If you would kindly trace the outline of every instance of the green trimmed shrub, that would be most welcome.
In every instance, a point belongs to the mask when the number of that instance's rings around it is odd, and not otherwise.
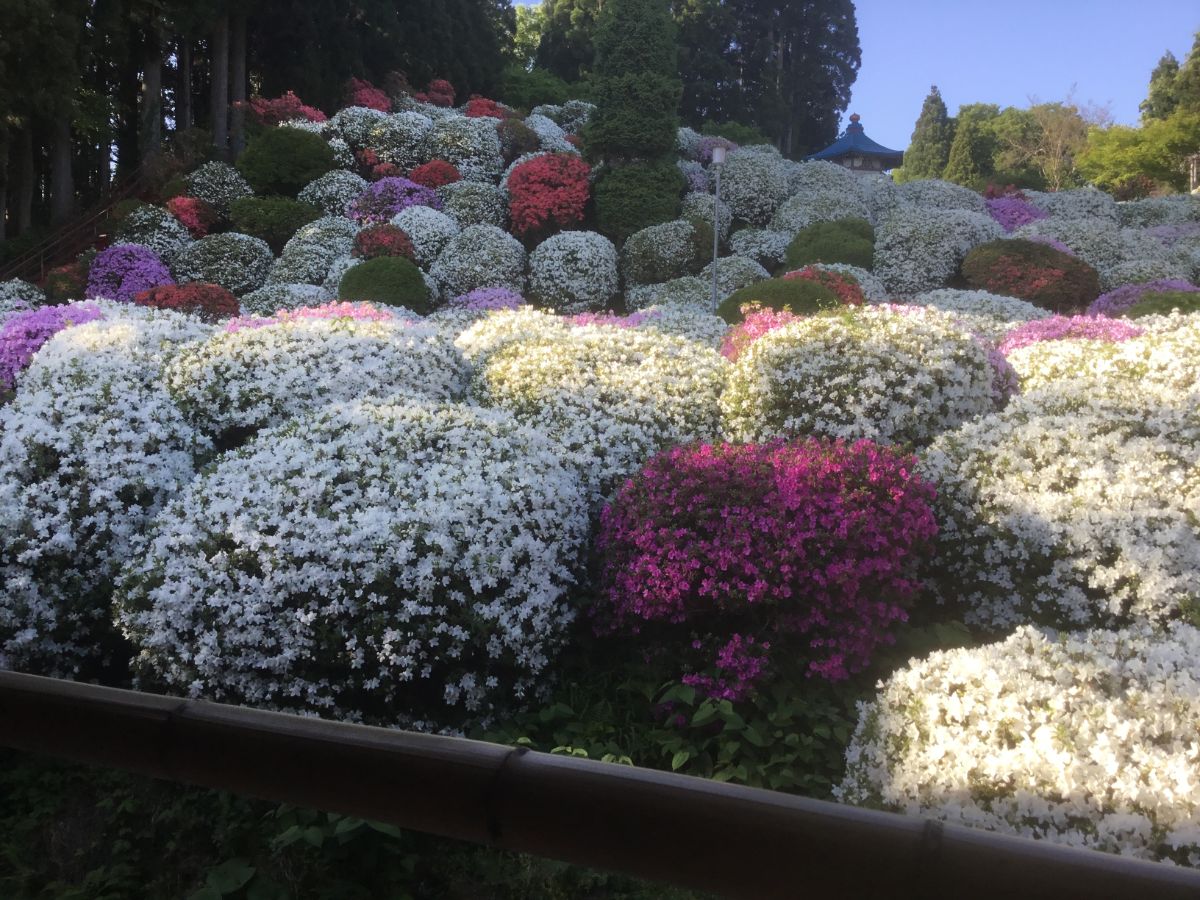
[[[294,197],[305,186],[336,167],[333,150],[320,135],[294,128],[278,127],[261,132],[253,138],[237,160],[236,168],[258,194]]]
[[[320,217],[322,212],[315,206],[282,197],[264,198],[251,197],[237,200],[231,204],[230,218],[235,230],[264,240],[276,254],[280,253],[287,242],[299,229]]]
[[[363,301],[406,308],[423,315],[432,310],[432,297],[419,268],[407,258],[394,256],[371,259],[352,267],[343,275],[338,288],[338,299],[350,301]]]
[[[1160,291],[1144,293],[1140,300],[1121,315],[1127,318],[1137,318],[1153,315],[1167,315],[1176,309],[1185,314],[1200,312],[1200,292],[1178,291]]]
[[[598,230],[616,242],[621,243],[633,233],[649,226],[673,220],[679,211],[681,198],[685,185],[685,178],[672,160],[659,163],[609,169],[600,176],[593,188]]]
[[[718,307],[717,314],[732,325],[742,321],[741,306],[750,303],[757,303],[763,307],[775,310],[786,310],[798,315],[810,315],[826,310],[842,308],[843,304],[831,289],[815,281],[800,279],[787,279],[778,278],[759,282],[741,289],[728,296]]]
[[[969,288],[1019,298],[1056,313],[1067,313],[1081,310],[1100,294],[1100,282],[1096,270],[1079,259],[1045,244],[1021,239],[1001,239],[979,245],[968,253],[961,268],[963,278]]]
[[[856,218],[848,218],[832,221],[818,222],[799,231],[787,248],[785,262],[789,269],[801,268],[816,263],[853,265],[870,271],[873,266],[874,240],[874,230],[867,220]]]

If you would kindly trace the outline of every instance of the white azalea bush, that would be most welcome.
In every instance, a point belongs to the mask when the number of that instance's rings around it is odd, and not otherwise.
[[[858,723],[847,754],[847,772],[835,795],[844,802],[941,819],[952,823],[1142,858],[1200,866],[1200,772],[1195,739],[1200,730],[1200,630],[1181,624],[1164,632],[1138,626],[1118,631],[1094,630],[1057,636],[1024,626],[1003,641],[981,647],[939,652],[897,671],[881,685],[876,698],[860,706]]]
[[[715,210],[719,240],[723,243],[728,240],[732,226],[733,216],[732,210],[724,200],[717,201],[711,193],[693,192],[686,193],[681,204],[680,219],[702,221],[712,228]]]
[[[960,210],[984,214],[987,210],[984,198],[974,190],[954,183],[937,179],[921,179],[896,185],[896,197],[901,205],[937,211]]]
[[[477,367],[491,354],[510,343],[528,339],[556,339],[569,333],[570,325],[564,318],[531,306],[523,306],[517,309],[490,311],[462,331],[455,341],[455,345],[467,360]]]
[[[945,286],[970,250],[977,245],[1003,237],[1003,229],[990,215],[958,209],[941,210],[904,206],[882,222],[876,233],[874,257],[874,272],[882,280],[889,291],[900,294],[913,294]]]
[[[560,443],[564,456],[580,469],[595,501],[607,495],[625,478],[637,471],[653,454],[669,446],[714,439],[719,431],[718,399],[724,387],[728,364],[716,351],[686,339],[644,329],[594,326],[572,329],[565,334],[509,341],[482,358],[471,388],[473,398],[482,405],[506,410],[524,423],[543,430]]]
[[[1007,333],[1026,322],[1050,318],[1051,312],[1020,299],[978,290],[940,289],[916,295],[912,300],[914,304],[932,307],[951,314],[971,331],[994,342],[1000,341]]]
[[[619,292],[618,258],[616,249],[610,240],[595,232],[571,231],[555,235],[542,242],[529,256],[530,275],[529,284],[530,299],[538,304],[565,313],[576,313],[607,308]]]
[[[859,191],[851,189],[833,179],[813,179],[811,184],[806,184],[781,204],[772,217],[769,228],[774,231],[785,233],[794,237],[798,232],[815,223],[850,218],[871,219],[871,211],[865,199]],[[824,175],[826,163],[818,171]],[[806,163],[801,166],[813,166],[817,163]],[[831,167],[841,169],[840,165]]]
[[[722,347],[729,325],[719,316],[686,306],[667,304],[649,306],[642,311],[645,315],[637,327],[644,330],[650,330],[685,338],[718,351]]]
[[[112,244],[138,244],[150,248],[165,262],[170,264],[180,251],[193,241],[188,229],[166,210],[148,204],[139,206],[121,220],[114,231]]]
[[[0,283],[0,326],[11,315],[45,304],[46,298],[42,290],[36,286],[21,279],[11,279]]]
[[[729,153],[722,174],[722,194],[732,211],[735,218],[753,226],[763,226],[767,224],[776,210],[788,195],[788,169],[784,160],[777,155],[743,148]]]
[[[328,121],[327,128],[330,133],[339,137],[353,150],[361,150],[370,147],[372,131],[388,119],[388,114],[371,108],[351,106],[341,109]]]
[[[414,248],[414,261],[425,270],[429,269],[440,255],[450,240],[462,230],[456,221],[444,213],[423,205],[414,205],[406,208],[391,218],[391,223],[402,229],[408,236]]]
[[[697,271],[703,263],[702,247],[698,239],[699,233],[692,222],[681,219],[646,227],[630,235],[621,249],[621,272],[628,284],[661,283]]]
[[[461,228],[477,225],[488,225],[503,229],[507,225],[509,213],[508,198],[504,191],[492,184],[475,181],[463,180],[442,186],[437,192],[442,202],[442,211]]]
[[[464,229],[450,238],[429,271],[445,296],[452,297],[463,295],[477,288],[491,286],[506,287],[521,295],[525,292],[526,250],[517,239],[499,228],[489,225],[475,225]]]
[[[330,407],[268,432],[200,477],[155,520],[144,553],[126,567],[117,601],[121,627],[139,649],[136,662],[142,674],[192,696],[318,713],[379,724],[431,729],[488,719],[497,709],[540,697],[545,671],[560,649],[573,614],[566,593],[575,581],[588,520],[578,477],[560,462],[558,446],[504,414],[449,405],[358,402]]]
[[[1092,187],[1048,193],[1026,192],[1030,201],[1054,218],[1070,220],[1091,219],[1101,219],[1116,223],[1119,218],[1119,205],[1111,195]]]
[[[181,283],[197,281],[216,284],[238,295],[249,293],[265,284],[275,265],[275,258],[266,242],[259,238],[237,233],[224,233],[205,237],[186,246],[176,255],[171,267],[172,276]]]
[[[994,410],[993,382],[995,376],[986,348],[945,317],[911,314],[882,307],[868,307],[808,317],[768,332],[754,341],[733,365],[727,390],[720,401],[728,439],[747,443],[810,435],[850,439],[866,438],[883,443],[926,444],[940,433]]]
[[[525,119],[525,125],[531,129],[537,137],[543,151],[552,152],[578,153],[578,149],[566,140],[566,131],[558,124],[547,116],[538,114],[532,114]]]
[[[1160,280],[1175,280],[1188,281],[1192,273],[1192,265],[1176,256],[1169,258],[1162,257],[1131,259],[1118,263],[1099,273],[1101,289],[1107,291],[1125,285]]]
[[[41,348],[22,377],[13,401],[0,408],[0,669],[10,668],[69,678],[109,662],[117,646],[109,630],[112,581],[121,565],[134,553],[140,535],[161,506],[193,477],[196,457],[207,450],[207,442],[188,425],[160,384],[161,365],[185,342],[202,338],[210,330],[192,318],[176,313],[97,302],[107,318],[63,329]]]
[[[712,300],[712,290],[711,277],[707,280],[699,276],[685,276],[660,283],[643,285],[626,283],[625,304],[628,310],[635,311],[658,305],[684,308],[707,314],[714,313],[716,308]],[[717,302],[725,298],[719,293]]]
[[[418,112],[402,111],[384,117],[371,127],[367,139],[368,146],[376,152],[380,161],[390,163],[408,171],[428,160],[425,154],[425,141],[433,125],[432,119]]]
[[[780,265],[785,261],[787,250],[793,238],[793,234],[766,229],[744,228],[734,232],[729,241],[730,252],[736,255],[751,258],[770,269]]]
[[[716,263],[718,302],[740,289],[770,278],[770,273],[753,259],[738,256],[720,257]],[[711,288],[713,278],[714,262],[709,262],[700,272],[698,277]]]
[[[325,216],[301,227],[285,245],[280,257],[274,263],[268,276],[268,282],[274,284],[295,284],[299,283],[319,285],[325,281],[332,265],[335,261],[350,254],[359,228],[353,221],[341,216]]]
[[[494,119],[453,116],[435,122],[424,138],[422,153],[426,159],[442,159],[454,165],[465,180],[495,182],[505,168]]]
[[[999,414],[972,422],[942,436],[922,455],[921,472],[939,487],[935,505],[940,525],[937,561],[930,578],[944,602],[960,605],[966,623],[997,632],[1027,623],[1067,627],[1115,626],[1132,620],[1155,622],[1200,615],[1200,535],[1195,524],[1200,495],[1196,464],[1200,447],[1200,422],[1193,397],[1169,402],[1165,392],[1141,392],[1136,382],[1077,380],[1019,397]]]
[[[185,181],[188,190],[188,194],[207,203],[223,216],[228,215],[232,202],[238,199],[253,196],[253,191],[249,184],[235,168],[227,163],[212,161],[203,164],[186,176]]]
[[[1200,196],[1184,194],[1159,197],[1152,197],[1131,201],[1117,203],[1117,218],[1121,225],[1127,227],[1151,227],[1165,225],[1180,225],[1192,223],[1200,223]]]
[[[315,206],[326,216],[344,216],[348,208],[367,188],[368,182],[357,174],[339,169],[335,169],[319,177],[304,187],[296,197],[300,201]]]
[[[165,386],[189,422],[223,448],[238,444],[251,434],[327,404],[361,398],[452,400],[462,396],[468,375],[464,359],[439,330],[406,320],[363,304],[339,304],[324,314],[298,315],[267,323],[236,319],[205,342],[185,348],[165,370]]]
[[[325,287],[311,284],[283,284],[270,283],[243,296],[239,302],[242,315],[269,316],[281,310],[291,310],[319,306],[333,299]]]

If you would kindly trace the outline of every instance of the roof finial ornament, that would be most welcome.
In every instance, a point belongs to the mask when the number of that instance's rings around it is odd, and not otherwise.
[[[856,112],[850,116],[850,122],[857,124],[860,120],[861,117]]]

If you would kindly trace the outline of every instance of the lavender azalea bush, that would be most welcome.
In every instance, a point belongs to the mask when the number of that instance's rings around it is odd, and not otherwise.
[[[81,303],[67,306],[45,307],[19,313],[6,321],[0,329],[0,396],[14,388],[17,375],[26,368],[36,352],[51,338],[60,331],[68,327],[102,318],[103,312],[94,305]]]
[[[369,185],[349,207],[346,214],[362,224],[376,224],[389,222],[393,217],[410,206],[427,206],[439,210],[443,204],[436,191],[402,177],[387,177]]]
[[[175,283],[168,269],[156,252],[144,246],[132,244],[120,244],[108,248],[97,255],[90,268],[86,292],[87,298],[100,298],[131,302],[137,294],[158,286]]]

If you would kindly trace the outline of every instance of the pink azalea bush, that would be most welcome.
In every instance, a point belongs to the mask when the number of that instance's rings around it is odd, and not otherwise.
[[[347,101],[347,106],[356,107],[364,107],[381,111],[386,113],[391,111],[392,101],[385,92],[370,82],[353,77],[347,82],[345,90]]]
[[[381,309],[370,303],[339,301],[311,307],[303,307],[293,310],[281,310],[269,317],[243,316],[229,320],[224,327],[227,332],[233,332],[304,320],[348,318],[366,321],[390,321],[394,319],[392,313]]]
[[[759,303],[749,303],[741,306],[742,321],[729,330],[724,339],[721,349],[722,356],[734,361],[756,340],[769,332],[803,318],[787,310],[776,310],[762,307]]]
[[[691,667],[682,677],[711,696],[737,700],[770,674],[772,654],[803,655],[811,675],[837,682],[866,666],[877,649],[888,644],[920,586],[914,574],[918,559],[928,552],[937,529],[931,508],[935,490],[914,473],[915,458],[865,440],[853,443],[814,438],[788,443],[678,447],[658,455],[625,484],[601,516],[597,547],[601,560],[601,601],[594,614],[599,634],[636,635],[651,632],[655,644],[677,647]]]
[[[1119,342],[1142,336],[1144,331],[1126,321],[1102,316],[1081,315],[1068,317],[1057,315],[1046,319],[1027,322],[1010,332],[999,345],[1000,352],[1006,354],[1036,342],[1079,339]]]

